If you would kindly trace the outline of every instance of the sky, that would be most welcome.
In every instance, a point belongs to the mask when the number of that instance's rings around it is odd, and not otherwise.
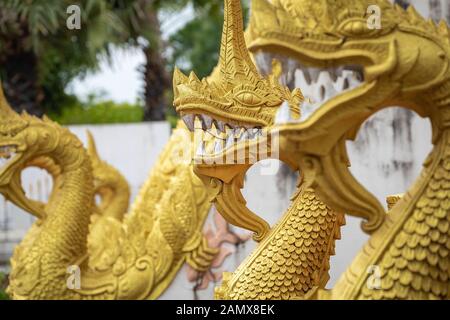
[[[144,85],[142,75],[137,69],[145,63],[145,56],[140,50],[132,49],[127,50],[118,48],[114,48],[112,52],[111,64],[104,58],[100,65],[99,71],[89,74],[85,77],[75,79],[69,86],[68,92],[75,94],[82,99],[86,99],[92,93],[100,93],[104,99],[110,99],[119,103],[126,102],[131,103],[135,103],[143,90]],[[193,8],[189,6],[174,16],[160,16],[163,39],[167,39],[171,34],[184,26],[189,20],[193,18]]]

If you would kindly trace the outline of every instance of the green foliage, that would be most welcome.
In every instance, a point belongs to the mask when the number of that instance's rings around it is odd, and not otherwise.
[[[22,52],[33,52],[37,58],[38,82],[35,87],[42,88],[44,100],[43,105],[49,113],[66,122],[71,122],[64,114],[72,113],[76,118],[75,122],[90,113],[95,119],[93,107],[73,107],[70,102],[72,98],[65,93],[65,89],[72,80],[98,68],[100,57],[109,57],[112,46],[150,47],[159,52],[163,51],[157,12],[170,16],[190,3],[194,7],[195,18],[170,38],[166,69],[171,73],[174,65],[178,65],[183,71],[195,70],[200,77],[207,76],[217,63],[223,16],[223,0],[78,0],[74,2],[70,0],[0,0],[0,75],[11,57]],[[66,27],[67,7],[74,4],[79,5],[81,9],[81,30],[70,30]],[[132,121],[138,117],[138,112],[131,112],[132,116],[117,116]],[[76,116],[75,111],[83,110],[82,115]],[[65,106],[73,108],[63,114]],[[244,0],[244,5],[248,7],[248,0]],[[142,42],[142,37],[148,41]]]
[[[192,70],[201,78],[209,75],[217,64],[219,58],[220,42],[222,33],[223,19],[223,1],[213,0],[198,0],[193,2],[196,9],[195,18],[174,34],[169,39],[169,44],[172,51],[171,59],[168,61],[172,72],[174,66],[178,66],[183,72],[188,73]],[[243,1],[244,11],[245,18],[247,18],[249,5],[248,1]]]
[[[177,124],[179,120],[179,117],[177,115],[173,115],[169,114],[167,116],[167,120],[169,123],[171,127],[172,128],[176,128]]]
[[[31,1],[13,0],[1,0],[0,5],[0,73],[9,60],[18,54],[32,52],[36,57],[37,64],[38,80],[37,86],[43,89],[44,97],[43,105],[50,111],[58,111],[66,98],[64,90],[69,83],[74,78],[98,67],[99,56],[109,56],[110,44],[123,44],[129,36],[129,31],[116,10],[114,4],[117,0],[112,1],[96,0],[81,0],[74,2],[70,0],[35,0]],[[81,7],[81,30],[69,30],[66,26],[66,21],[69,16],[66,11],[69,6],[75,4]]]
[[[126,103],[117,104],[112,101],[106,101],[96,102],[92,99],[86,103],[79,102],[75,97],[71,96],[68,100],[69,104],[63,108],[60,114],[52,113],[48,116],[55,121],[63,125],[84,124],[100,124],[123,123],[129,123],[140,122],[143,120],[144,112],[143,108],[136,104],[134,105]]]
[[[7,276],[3,273],[0,272],[0,300],[9,300],[9,298],[5,291],[6,287],[7,280]]]
[[[38,66],[38,81],[36,87],[42,88],[44,100],[42,105],[50,112],[58,112],[66,103],[67,97],[65,93],[68,84],[74,79],[98,68],[101,56],[109,58],[112,46],[130,46],[141,47],[138,38],[147,39],[151,46],[158,41],[152,40],[159,37],[159,31],[157,21],[152,20],[159,8],[167,7],[176,8],[186,4],[188,0],[159,1],[149,0],[80,0],[76,1],[68,0],[34,0],[30,1],[16,0],[0,0],[0,75],[4,66],[13,57],[23,52],[31,52],[35,55]],[[81,29],[69,30],[66,26],[66,21],[69,15],[66,11],[69,6],[74,4],[79,6],[81,10]]]
[[[0,5],[0,10],[2,14],[0,21],[0,36],[7,44],[0,49],[3,54],[14,49],[7,46],[14,42],[21,47],[14,50],[33,50],[40,58],[46,54],[48,49],[56,45],[60,53],[66,53],[71,55],[85,56],[85,61],[95,62],[97,53],[106,49],[111,42],[121,42],[129,35],[129,31],[116,8],[115,4],[118,0],[111,1],[97,0],[80,0],[75,2],[71,0],[34,0],[30,1],[14,0],[1,0]],[[66,21],[69,15],[66,11],[68,7],[75,4],[81,8],[81,30],[69,30],[66,26]],[[62,51],[62,49],[78,49],[78,52]]]
[[[223,18],[216,16],[204,16],[202,15],[197,17],[176,33],[171,36],[169,41],[173,50],[172,64],[177,65],[186,73],[193,69],[200,78],[208,76],[217,64],[219,56],[220,38]]]

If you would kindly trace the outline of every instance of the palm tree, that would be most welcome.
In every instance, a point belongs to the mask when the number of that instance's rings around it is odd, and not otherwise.
[[[125,45],[130,45],[141,48],[143,50],[146,60],[145,64],[141,69],[145,83],[144,92],[145,109],[144,120],[153,121],[158,121],[165,120],[165,109],[167,104],[164,96],[167,89],[170,88],[170,82],[166,67],[166,62],[162,54],[164,47],[161,37],[160,23],[158,17],[158,11],[164,8],[182,8],[188,1],[164,0],[166,1],[142,0],[112,0],[114,10],[118,15],[125,26],[128,33],[128,38],[124,42]]]
[[[25,110],[33,114],[42,115],[43,111],[40,105],[42,97],[42,93],[38,85],[38,59],[32,48],[31,34],[27,19],[21,15],[18,7],[3,2],[0,6],[0,21],[1,25],[0,32],[0,40],[1,44],[0,51],[0,64],[2,67],[2,72],[1,76],[6,95],[9,101],[16,110]]]
[[[60,97],[64,88],[74,77],[87,70],[97,66],[99,53],[108,53],[109,43],[122,39],[126,33],[122,23],[106,1],[100,0],[84,0],[79,2],[83,10],[82,18],[83,24],[81,30],[70,30],[66,27],[67,7],[74,3],[70,0],[33,0],[29,1],[13,0],[1,0],[0,5],[0,75],[5,89],[5,93],[12,106],[18,111],[25,110],[32,114],[40,116],[45,112],[44,106],[48,106],[53,97]]]
[[[137,0],[133,1],[115,0],[115,8],[121,12],[119,15],[130,33],[133,44],[141,47],[146,58],[145,64],[141,70],[143,74],[145,86],[144,90],[145,110],[144,120],[159,121],[165,119],[167,103],[165,94],[171,87],[171,79],[166,68],[167,63],[163,55],[166,45],[161,37],[161,25],[158,14],[159,12],[172,13],[183,8],[189,3],[193,5],[194,9],[204,12],[206,10],[210,12],[217,11],[217,8],[222,6],[222,0]],[[143,37],[146,41],[140,42]]]
[[[222,0],[78,0],[81,11],[82,25],[80,30],[70,30],[66,27],[67,7],[73,4],[73,0],[1,0],[0,5],[0,74],[7,97],[16,111],[25,110],[40,117],[46,111],[57,111],[66,97],[64,90],[71,80],[84,73],[97,67],[100,55],[110,56],[111,45],[138,47],[142,49],[147,60],[141,70],[145,81],[144,95],[146,120],[164,120],[166,107],[165,94],[171,85],[170,77],[166,69],[167,65],[163,55],[165,44],[162,40],[158,13],[162,11],[172,13],[191,3],[196,10],[216,12],[222,7]]]

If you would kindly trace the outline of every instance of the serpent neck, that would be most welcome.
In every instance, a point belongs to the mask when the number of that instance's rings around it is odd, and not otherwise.
[[[57,146],[44,155],[54,160],[61,169],[60,181],[47,207],[52,211],[42,223],[40,232],[29,249],[22,252],[23,256],[15,259],[16,264],[13,268],[9,290],[12,296],[16,298],[45,299],[55,295],[55,290],[60,292],[62,297],[66,287],[66,269],[75,264],[78,259],[86,254],[86,242],[90,217],[93,206],[93,181],[90,161],[82,145],[74,135],[62,129],[57,139],[65,139],[64,143],[50,142]],[[52,295],[47,297],[47,293]]]
[[[253,253],[241,265],[232,276],[226,274],[222,287],[217,289],[215,297],[223,299],[281,299],[285,300],[303,298],[315,287],[324,287],[329,278],[328,274],[330,257],[334,252],[335,240],[340,238],[340,228],[344,223],[344,216],[332,210],[323,203],[310,187],[299,187],[292,200],[291,205],[280,222],[276,225]]]

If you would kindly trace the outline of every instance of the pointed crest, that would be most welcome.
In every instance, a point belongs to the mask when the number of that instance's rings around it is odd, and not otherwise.
[[[92,134],[88,129],[87,131],[88,145],[87,150],[93,164],[100,162],[101,160],[98,153],[95,141]]]
[[[221,45],[220,56],[220,72],[222,85],[226,87],[231,87],[238,81],[243,78],[247,78],[252,77],[257,79],[260,77],[258,72],[250,57],[250,55],[245,42],[242,10],[240,0],[225,0],[224,22]]]
[[[436,33],[438,32],[438,27],[434,21],[433,19],[429,18],[427,21],[428,26],[430,31]]]
[[[411,22],[421,22],[423,23],[425,21],[423,17],[418,13],[414,7],[410,5],[406,10],[407,13],[409,17]]]
[[[184,75],[182,71],[177,67],[175,67],[174,73],[173,77],[174,85],[176,84],[180,84],[186,82],[187,82],[188,78],[186,75]]]
[[[173,82],[174,98],[175,99],[178,97],[179,93],[178,89],[178,85],[188,83],[188,77],[181,72],[181,70],[177,67],[175,67],[173,78]]]
[[[438,30],[439,34],[440,34],[444,37],[446,42],[448,43],[450,39],[450,33],[448,29],[447,22],[446,22],[443,20],[441,20],[438,25]]]

